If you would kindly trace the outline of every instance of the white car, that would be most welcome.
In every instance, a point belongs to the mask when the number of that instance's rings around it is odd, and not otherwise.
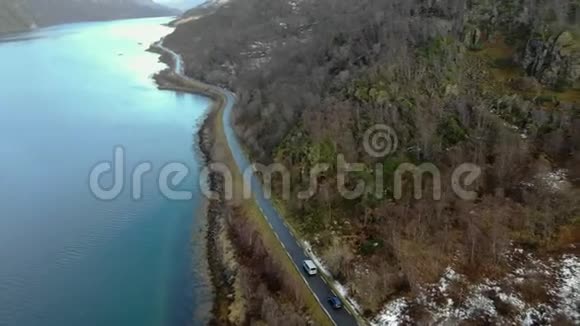
[[[308,275],[312,276],[316,275],[318,271],[316,266],[312,260],[305,260],[303,263],[303,267],[305,271]]]

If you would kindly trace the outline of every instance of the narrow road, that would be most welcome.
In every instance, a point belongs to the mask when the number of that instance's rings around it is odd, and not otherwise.
[[[292,260],[313,292],[324,309],[328,314],[336,325],[341,326],[346,326],[357,325],[357,321],[346,309],[334,310],[327,301],[327,298],[333,294],[331,288],[320,275],[311,277],[306,274],[301,267],[303,262],[308,256],[303,248],[287,227],[283,219],[275,208],[272,202],[265,197],[261,182],[255,175],[252,175],[251,182],[252,190],[258,206]],[[215,86],[214,89],[220,92],[226,100],[225,108],[223,116],[223,123],[228,144],[238,168],[243,172],[250,168],[251,164],[244,152],[232,126],[232,113],[236,100],[235,95],[229,91]],[[184,74],[183,62],[180,55],[171,50],[164,47],[161,42],[157,45],[172,55],[175,63],[175,71],[180,77],[189,80],[191,79]]]

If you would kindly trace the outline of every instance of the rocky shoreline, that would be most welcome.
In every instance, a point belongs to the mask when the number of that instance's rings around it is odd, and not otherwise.
[[[235,278],[231,271],[235,269],[228,267],[228,252],[232,250],[227,241],[225,220],[227,205],[223,202],[224,194],[222,175],[215,173],[211,173],[208,180],[209,189],[218,194],[220,199],[206,199],[205,214],[207,221],[206,247],[211,281],[214,288],[215,294],[210,325],[227,325],[230,306],[232,302],[234,290],[233,285]],[[149,50],[161,55],[160,60],[168,65],[170,69],[163,70],[153,77],[157,84],[159,89],[199,94],[212,99],[212,104],[197,134],[198,145],[206,167],[213,162],[212,155],[215,139],[215,130],[212,126],[216,123],[223,103],[212,94],[201,88],[195,89],[190,85],[183,85],[179,77],[174,74],[175,64],[170,55],[155,43]],[[236,263],[229,259],[229,265]]]
[[[206,244],[210,276],[215,290],[215,294],[210,325],[243,325],[263,321],[267,324],[277,325],[283,321],[298,325],[331,325],[330,321],[287,256],[283,247],[276,238],[261,215],[255,215],[251,204],[244,205],[225,198],[224,176],[219,172],[209,174],[208,187],[216,196],[206,202],[207,233]],[[225,164],[235,170],[223,128],[222,117],[227,100],[218,88],[191,79],[183,75],[178,55],[158,44],[152,49],[156,52],[166,52],[162,59],[169,64],[176,60],[175,66],[160,73],[155,77],[160,89],[199,94],[212,99],[213,103],[198,133],[198,144],[207,166],[216,163]]]
[[[223,177],[215,173],[211,173],[208,181],[210,189],[219,194],[220,199],[215,200],[209,199],[206,208],[206,216],[208,223],[208,227],[206,236],[207,254],[212,282],[216,292],[212,312],[213,317],[209,325],[222,325],[226,323],[233,290],[233,275],[229,275],[225,257],[223,254],[224,250],[221,246],[219,239],[224,237],[226,232],[225,223],[226,205],[223,201],[224,196],[223,181]],[[215,119],[219,117],[218,111],[212,109],[206,117],[202,126],[198,132],[198,140],[200,149],[203,154],[206,165],[212,164],[212,156],[211,152],[213,147],[214,139],[213,131],[211,127]]]

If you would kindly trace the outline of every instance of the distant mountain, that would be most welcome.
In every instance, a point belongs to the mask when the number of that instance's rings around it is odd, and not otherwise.
[[[44,26],[83,21],[91,21],[162,16],[169,16],[177,14],[177,10],[168,8],[156,3],[152,0],[0,0],[0,33],[26,30],[38,26]]]
[[[38,25],[41,26],[80,21],[104,20],[130,18],[172,15],[176,14],[176,11],[160,5],[150,0],[26,0],[29,4],[32,13]]]
[[[225,4],[231,1],[229,0],[207,0],[205,1],[195,8],[191,9],[193,10],[200,9],[207,9],[205,10],[212,9],[216,9]]]
[[[34,26],[34,21],[24,1],[18,0],[0,0],[0,33],[14,32],[28,29]]]
[[[206,1],[197,6],[193,8],[188,10],[182,14],[180,18],[172,22],[173,25],[178,25],[178,24],[187,22],[196,17],[204,16],[212,13],[216,11],[217,9],[231,1],[232,0],[206,0]]]

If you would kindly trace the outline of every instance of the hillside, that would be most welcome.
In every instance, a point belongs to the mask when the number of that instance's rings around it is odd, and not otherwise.
[[[491,0],[466,1],[337,0],[233,0],[210,15],[180,24],[174,33],[166,38],[166,44],[184,55],[187,75],[234,90],[239,97],[234,120],[236,132],[254,161],[284,167],[285,177],[273,176],[274,198],[281,212],[344,295],[368,321],[382,325],[403,323],[548,324],[579,324],[580,297],[580,131],[580,5],[579,1]],[[249,317],[266,319],[259,302],[250,301]]]
[[[197,6],[204,1],[202,0],[163,0],[159,2],[171,8],[176,8],[184,12]]]
[[[28,29],[32,26],[34,22],[27,9],[24,5],[22,1],[12,0],[0,0],[0,34],[3,33],[19,31]]]
[[[182,14],[174,21],[173,20],[172,25],[177,25],[188,22],[203,16],[210,15],[216,11],[221,7],[227,4],[231,0],[207,0],[196,6],[188,9]]]
[[[26,30],[32,27],[43,26],[82,21],[94,21],[143,17],[166,16],[175,15],[177,11],[157,4],[151,0],[0,0],[0,33]]]

